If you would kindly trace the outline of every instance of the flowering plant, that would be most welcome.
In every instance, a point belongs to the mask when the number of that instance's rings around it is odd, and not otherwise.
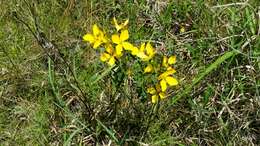
[[[116,29],[116,33],[109,37],[103,30],[99,28],[97,24],[94,24],[92,28],[94,31],[83,36],[83,40],[88,42],[93,45],[93,49],[104,48],[106,49],[99,49],[100,53],[100,61],[105,62],[110,66],[116,66],[119,61],[124,57],[131,55],[134,59],[138,59],[142,66],[147,66],[143,70],[143,76],[151,76],[151,80],[156,75],[156,79],[151,81],[147,88],[147,93],[151,94],[152,103],[157,103],[161,99],[167,98],[167,88],[178,85],[178,80],[173,76],[176,71],[173,66],[176,62],[176,56],[173,55],[168,57],[163,55],[159,54],[156,50],[152,45],[151,42],[143,42],[139,47],[134,44],[129,42],[129,32],[127,28],[129,21],[130,20],[126,20],[123,24],[118,24],[117,18],[113,18],[114,26]]]

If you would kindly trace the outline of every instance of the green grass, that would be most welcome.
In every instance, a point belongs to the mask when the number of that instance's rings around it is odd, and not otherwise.
[[[12,0],[8,1],[0,1],[1,12],[0,17],[0,145],[103,145],[111,143],[111,145],[252,145],[260,145],[260,33],[260,2],[256,0],[250,0],[246,2],[238,2],[234,0],[208,1],[174,0],[170,1],[164,0],[152,1],[154,0],[123,1],[103,0],[80,1],[68,0],[61,1],[55,0],[38,1],[24,0],[19,1]],[[171,96],[156,105],[151,105],[149,96],[144,92],[146,80],[139,71],[143,67],[130,60],[131,67],[122,62],[120,66],[132,69],[132,74],[128,74],[127,70],[115,67],[111,68],[100,62],[98,55],[87,43],[82,41],[82,36],[91,30],[92,24],[97,23],[111,33],[111,21],[114,16],[121,20],[129,18],[130,41],[137,44],[146,40],[154,40],[157,51],[163,54],[176,54],[178,59],[175,66],[180,84],[169,92]],[[56,49],[44,50],[27,27],[19,19],[25,22],[35,31],[34,16],[36,16],[40,31],[54,44]],[[180,27],[185,27],[185,33],[180,33]]]

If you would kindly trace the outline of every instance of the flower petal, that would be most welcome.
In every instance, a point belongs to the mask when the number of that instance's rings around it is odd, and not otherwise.
[[[175,74],[176,71],[170,66],[168,68],[167,66],[167,71],[173,71],[173,69]]]
[[[162,99],[166,98],[166,96],[164,92],[160,92],[159,94],[161,100]]]
[[[121,44],[120,44],[116,46],[116,55],[118,58],[122,56],[123,48]]]
[[[158,96],[157,95],[153,95],[152,98],[152,103],[157,103],[158,101]]]
[[[115,17],[114,16],[113,20],[115,27],[117,30],[118,31],[122,28],[119,26],[117,21]]]
[[[145,43],[142,43],[140,47],[140,51],[143,52],[144,52],[145,47]]]
[[[94,43],[93,48],[95,49],[101,45],[102,44],[101,40],[96,40]]]
[[[178,84],[178,83],[177,79],[176,79],[172,77],[168,76],[169,77],[165,77],[167,78],[165,79],[167,83],[171,86],[179,85]]]
[[[166,72],[167,76],[170,75],[174,74],[176,71],[176,70],[170,67],[166,69],[168,70]]]
[[[168,63],[171,65],[176,63],[176,56],[172,56],[168,59]]]
[[[129,19],[125,20],[125,22],[123,24],[124,28],[127,24],[128,26],[129,20]]]
[[[124,49],[127,50],[132,50],[134,47],[131,43],[127,42],[123,42],[122,44]]]
[[[129,37],[129,35],[128,30],[122,30],[121,34],[120,35],[120,40],[123,41],[127,40]]]
[[[162,65],[165,67],[169,66],[168,65],[167,61],[168,62],[167,60],[169,59],[165,56],[163,56],[163,60]]]
[[[170,68],[170,69],[161,74],[160,75],[158,78],[158,80],[164,79],[168,76],[173,74],[177,71],[172,68]]]
[[[155,94],[156,92],[155,88],[153,87],[149,87],[147,90],[148,93],[151,94]]]
[[[137,47],[133,47],[131,51],[132,51],[131,53],[132,55],[136,55],[140,52],[139,51]]]
[[[93,43],[95,40],[93,35],[91,34],[87,34],[83,36],[83,40],[90,42],[88,43]]]
[[[119,25],[115,17],[113,19],[115,27],[116,27],[117,31],[121,30],[122,29],[126,26],[128,25],[129,19],[128,19],[123,23]]]
[[[120,35],[115,34],[113,35],[112,36],[112,42],[116,44],[119,44],[121,42],[119,36]]]
[[[154,54],[155,51],[154,50],[151,44],[148,42],[146,46],[146,50],[148,55],[150,56]]]
[[[184,33],[185,31],[185,27],[181,26],[180,31],[180,33]]]
[[[107,37],[102,33],[101,33],[100,37],[100,41],[101,39],[103,43],[107,43],[108,41]]]
[[[102,53],[100,57],[100,60],[104,62],[108,60],[111,56],[107,53]]]
[[[152,72],[153,68],[154,67],[150,64],[144,69],[144,73],[148,73]]]
[[[138,57],[144,60],[145,59],[148,57],[144,52],[140,52],[140,50],[137,55],[137,57]]]
[[[115,64],[115,58],[113,57],[111,57],[108,62],[109,65],[112,66]]]
[[[162,92],[166,91],[167,87],[167,84],[165,80],[161,80],[160,83],[162,91]]]
[[[99,35],[101,31],[95,23],[93,26],[93,35],[95,36]]]

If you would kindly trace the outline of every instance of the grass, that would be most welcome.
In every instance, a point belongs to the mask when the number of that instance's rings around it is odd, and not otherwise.
[[[8,1],[0,1],[0,8],[2,12],[0,16],[0,145],[181,145],[260,145],[260,41],[260,4],[258,0],[240,1],[193,1],[189,0],[177,1],[158,0],[118,1],[109,0],[101,1],[94,0],[88,1],[79,1],[69,0],[65,1],[47,0],[43,2],[26,0],[20,1],[12,0]],[[91,30],[92,24],[97,23],[110,31],[110,22],[115,15],[120,21],[128,17],[130,21],[129,28],[132,42],[138,43],[148,40],[153,40],[157,50],[163,54],[176,54],[178,59],[175,67],[180,84],[171,90],[171,96],[156,105],[152,105],[149,98],[144,91],[143,84],[147,81],[137,70],[143,67],[135,64],[131,73],[116,67],[110,68],[100,62],[97,53],[87,43],[82,41],[82,36]],[[25,21],[34,33],[51,41],[56,48],[44,48],[42,44],[38,42],[25,24],[19,20]],[[35,25],[35,18],[38,23],[39,34]],[[185,33],[180,32],[181,27],[185,28]],[[129,67],[122,62],[121,66]]]

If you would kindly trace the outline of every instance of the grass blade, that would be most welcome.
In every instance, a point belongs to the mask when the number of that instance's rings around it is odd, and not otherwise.
[[[94,84],[100,80],[104,77],[111,71],[114,66],[110,66],[110,67],[106,69],[103,73],[97,76],[96,79],[91,83]]]
[[[97,119],[95,120],[97,121],[99,125],[101,125],[111,138],[112,138],[118,145],[119,141],[116,137],[114,132],[107,128],[102,122]]]
[[[204,71],[197,75],[192,82],[192,84],[188,85],[183,91],[180,95],[179,93],[174,99],[173,97],[172,104],[176,103],[179,99],[188,94],[189,94],[193,87],[197,84],[211,72],[215,69],[222,63],[229,58],[235,55],[237,53],[234,50],[232,51],[226,52],[225,54],[221,56],[214,62],[208,66],[205,70],[206,71]]]
[[[83,127],[83,128],[78,129],[73,132],[66,141],[65,140],[64,146],[70,146],[71,144],[71,142],[74,136],[81,131],[87,127]]]

